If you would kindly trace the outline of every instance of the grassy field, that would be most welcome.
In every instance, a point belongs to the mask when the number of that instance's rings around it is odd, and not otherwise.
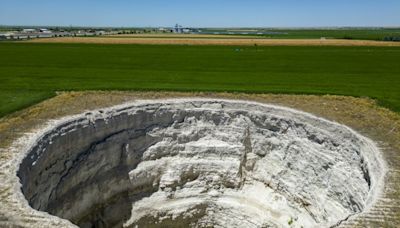
[[[327,39],[323,40],[319,39],[277,39],[255,38],[257,39],[249,38],[223,38],[223,35],[219,38],[202,38],[197,35],[197,37],[192,37],[186,38],[182,37],[178,38],[173,37],[169,38],[157,37],[109,37],[105,36],[95,37],[68,37],[48,38],[34,39],[26,41],[22,41],[20,42],[39,43],[66,43],[70,44],[74,43],[97,44],[137,44],[168,45],[208,45],[241,46],[317,46],[400,46],[400,42],[389,42],[369,40],[359,40],[337,39]]]
[[[290,30],[284,31],[288,35],[272,35],[271,38],[291,38],[295,39],[304,38],[317,38],[324,37],[340,39],[350,39],[371,40],[384,40],[385,37],[400,37],[400,29],[379,29],[375,30],[369,29],[359,29],[357,30],[353,29],[349,30],[343,29],[344,30],[337,29],[339,30]]]
[[[273,34],[261,35],[261,37],[266,37],[280,39],[318,39],[322,37],[332,38],[339,39],[348,39],[371,40],[377,40],[382,41],[386,37],[400,37],[400,28],[396,28],[358,29],[350,28],[352,29],[257,29],[256,32],[275,32],[279,34]],[[204,30],[211,33],[214,32],[228,33],[230,31],[226,29],[221,29],[217,30]],[[240,30],[235,31],[240,33]]]
[[[320,94],[336,94],[377,98],[381,104],[396,111],[400,111],[400,47],[288,47],[284,46],[250,47],[215,46],[135,45],[64,44],[19,43],[0,43],[0,117],[54,95],[55,91],[68,90],[166,90],[189,91],[227,91]]]

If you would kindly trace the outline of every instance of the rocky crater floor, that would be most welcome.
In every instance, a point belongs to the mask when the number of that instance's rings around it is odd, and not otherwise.
[[[344,126],[296,110],[252,102],[204,99],[172,99],[166,100],[141,101],[65,118],[51,123],[48,128],[30,136],[26,143],[26,151],[21,157],[17,175],[23,195],[32,208],[55,216],[48,219],[60,220],[65,219],[80,227],[283,227],[336,227],[351,217],[357,216],[374,204],[376,196],[380,194],[386,169],[378,149],[373,142]]]

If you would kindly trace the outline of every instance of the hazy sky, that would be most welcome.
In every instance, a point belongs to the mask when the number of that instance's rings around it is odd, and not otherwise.
[[[140,1],[136,0],[0,0],[0,25],[60,25],[67,26],[71,25],[94,26],[173,26],[176,22],[185,26],[202,27],[291,27],[326,26],[400,26],[400,0],[191,0],[144,0]]]

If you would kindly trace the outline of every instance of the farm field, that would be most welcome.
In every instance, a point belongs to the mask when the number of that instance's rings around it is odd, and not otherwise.
[[[239,36],[226,38],[225,36],[221,35],[221,37],[209,37],[205,38],[199,35],[186,37],[187,36],[175,37],[173,36],[168,38],[162,37],[155,37],[147,36],[149,37],[131,36],[117,36],[85,37],[67,37],[49,38],[35,39],[22,42],[37,43],[75,43],[98,44],[149,44],[156,45],[154,44],[169,45],[231,45],[252,46],[256,45],[263,46],[396,46],[400,47],[400,42],[389,42],[369,40],[357,40],[335,39],[328,39],[324,40],[318,39],[270,39],[259,37],[254,38],[243,36]]]
[[[213,46],[153,45],[81,44],[57,43],[53,44],[43,43],[0,43],[0,117],[54,95],[56,91],[83,90],[164,90],[187,91],[215,91],[271,93],[322,94],[334,94],[375,98],[382,105],[398,112],[400,111],[400,47],[382,47],[360,46],[356,47],[328,46],[316,47],[304,46]]]
[[[400,28],[363,28],[355,29],[353,28],[321,29],[261,29],[263,28],[256,29],[203,29],[203,33],[197,34],[169,34],[171,33],[159,34],[146,33],[140,34],[126,34],[107,36],[108,37],[142,38],[222,38],[228,39],[233,38],[239,38],[243,39],[247,38],[272,39],[319,39],[323,37],[330,39],[362,40],[368,40],[383,41],[390,37],[397,37],[400,39]]]
[[[214,34],[186,34],[166,33],[144,33],[140,34],[125,34],[111,35],[101,36],[101,38],[162,38],[166,39],[173,38],[201,38],[205,39],[209,38],[221,39],[242,38],[246,38],[250,39],[253,38],[257,38],[261,39],[266,37],[264,37],[255,35],[221,35],[223,34],[218,35]]]
[[[344,39],[367,40],[376,40],[381,41],[385,39],[385,37],[400,37],[400,28],[360,28],[356,29],[352,28],[322,29],[286,29],[283,28],[279,29],[256,29],[258,30],[250,29],[239,29],[235,30],[229,29],[215,29],[203,30],[210,33],[217,32],[223,34],[233,32],[244,32],[248,31],[250,34],[259,32],[263,33],[271,33],[269,34],[259,35],[262,37],[266,37],[276,39],[318,39],[322,37],[337,39]]]

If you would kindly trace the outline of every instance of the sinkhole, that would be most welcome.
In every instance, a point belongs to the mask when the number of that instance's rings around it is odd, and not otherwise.
[[[383,175],[383,164],[379,157],[379,151],[373,142],[344,126],[296,110],[253,102],[203,99],[178,99],[158,101],[139,101],[107,109],[94,111],[62,119],[38,136],[22,161],[17,175],[20,179],[23,194],[32,208],[70,221],[80,227],[283,227],[287,226],[302,227],[334,227],[346,220],[361,213],[373,203]]]

